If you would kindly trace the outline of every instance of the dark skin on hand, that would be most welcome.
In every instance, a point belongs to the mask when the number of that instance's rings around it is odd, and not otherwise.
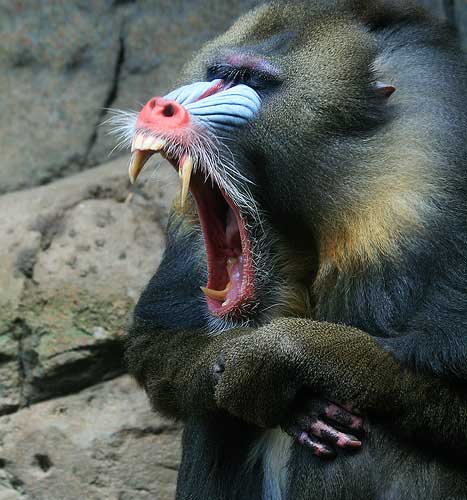
[[[451,28],[406,2],[352,1],[316,1],[267,4],[244,16],[226,33],[204,47],[186,67],[175,90],[163,98],[150,99],[139,115],[124,115],[132,148],[130,176],[134,181],[150,156],[160,152],[179,171],[182,187],[170,217],[165,254],[159,268],[140,297],[127,332],[125,355],[129,370],[146,391],[154,410],[184,421],[183,453],[177,489],[177,499],[288,499],[467,499],[467,235],[466,66]]]

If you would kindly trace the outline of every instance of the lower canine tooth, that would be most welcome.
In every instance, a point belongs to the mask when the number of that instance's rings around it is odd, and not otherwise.
[[[136,180],[138,176],[145,164],[149,158],[155,152],[151,151],[145,151],[137,150],[132,153],[128,169],[130,181],[133,184]]]
[[[227,298],[226,297],[231,285],[230,282],[228,282],[225,289],[220,291],[218,290],[211,289],[207,287],[200,287],[204,294],[208,297],[216,300],[223,301]]]
[[[179,168],[179,175],[182,181],[180,199],[180,204],[182,209],[184,208],[186,200],[188,193],[190,182],[193,166],[192,160],[190,156],[186,156],[182,164]]]

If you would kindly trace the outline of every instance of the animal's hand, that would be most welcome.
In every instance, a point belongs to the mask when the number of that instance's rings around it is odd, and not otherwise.
[[[379,348],[372,338],[361,331],[344,326],[291,318],[276,320],[256,331],[254,335],[244,335],[224,343],[222,351],[213,370],[218,379],[215,391],[215,398],[219,406],[240,418],[260,426],[269,427],[285,422],[299,390],[308,388],[333,400],[342,402],[351,401],[362,411],[383,409],[388,400],[396,401],[395,388],[400,377],[400,368],[390,356]]]
[[[362,417],[352,413],[353,409],[350,405],[342,406],[320,397],[316,396],[304,390],[300,395],[286,421],[281,424],[282,429],[303,446],[310,448],[313,454],[319,457],[328,458],[334,457],[337,449],[352,451],[358,450],[362,444],[361,439],[364,434]]]
[[[288,410],[302,384],[301,372],[292,355],[293,351],[288,344],[288,337],[265,333],[261,328],[252,335],[245,335],[231,340],[223,344],[222,351],[215,364],[213,370],[217,383],[215,389],[215,397],[219,407],[244,420],[262,427],[272,427],[284,421]]]

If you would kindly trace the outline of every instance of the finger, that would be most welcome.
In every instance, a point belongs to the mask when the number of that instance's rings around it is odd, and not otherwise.
[[[352,429],[358,431],[363,430],[363,420],[362,418],[351,413],[342,407],[337,405],[333,403],[329,403],[325,406],[323,415],[325,416],[330,420],[335,422],[346,428]]]
[[[308,447],[312,452],[316,456],[324,458],[333,458],[336,454],[334,450],[329,446],[317,438],[300,429],[297,425],[290,426],[283,426],[284,431],[292,437],[302,445]]]
[[[313,454],[316,456],[326,458],[330,458],[334,457],[336,453],[332,448],[313,436],[304,431],[302,431],[297,438],[297,441],[301,444],[311,449]]]
[[[353,403],[347,403],[339,405],[349,412],[355,415],[361,415],[361,412],[355,406]]]
[[[311,418],[321,417],[325,417],[330,420],[337,423],[344,428],[347,428],[356,431],[363,431],[363,419],[359,416],[352,413],[348,408],[341,406],[322,398],[317,399],[315,398],[305,400],[305,410]]]
[[[360,440],[351,434],[347,434],[336,429],[321,420],[314,420],[311,424],[308,432],[325,441],[342,448],[359,448],[362,444]]]

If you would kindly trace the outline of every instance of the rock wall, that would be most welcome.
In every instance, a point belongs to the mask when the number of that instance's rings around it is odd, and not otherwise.
[[[190,53],[215,34],[224,30],[231,20],[261,0],[237,0],[228,2],[215,0],[43,0],[37,1],[11,0],[0,3],[0,31],[2,42],[0,46],[0,95],[0,148],[2,155],[0,166],[0,193],[46,183],[105,162],[114,145],[114,140],[106,135],[105,127],[98,126],[107,118],[107,108],[137,109],[140,103],[157,94],[163,94],[172,86],[183,63]],[[457,25],[467,48],[467,0],[422,0],[436,15],[449,19]]]
[[[213,35],[224,30],[234,18],[258,2],[254,0],[235,0],[227,2],[215,0],[39,0],[8,0],[0,3],[0,31],[2,42],[0,46],[0,101],[0,149],[3,153],[0,168],[0,192],[43,184],[107,161],[109,153],[115,144],[100,125],[107,117],[107,107],[134,109],[151,97],[169,90],[187,56]]]
[[[129,194],[125,159],[115,161],[46,186],[0,196],[0,232],[2,239],[0,252],[0,500],[25,499],[63,500],[74,499],[171,499],[173,495],[179,452],[178,427],[150,412],[145,396],[124,374],[120,342],[129,313],[143,287],[160,261],[164,242],[164,227],[178,177],[171,167],[159,165],[155,182],[142,182]]]
[[[164,244],[164,228],[170,202],[179,180],[169,167],[159,164],[155,174],[146,174],[131,191],[126,176],[126,157],[107,162],[114,142],[99,125],[107,116],[107,107],[134,108],[151,96],[168,90],[189,53],[229,24],[232,18],[257,2],[250,0],[220,2],[216,0],[126,1],[117,0],[31,1],[0,1],[0,108],[0,194],[0,282],[0,500],[149,499],[164,500],[173,498],[179,453],[179,427],[150,412],[144,395],[123,372],[120,343],[129,311],[160,260]],[[467,0],[425,0],[435,14],[456,21],[467,47]]]
[[[122,372],[118,344],[129,311],[160,260],[164,241],[163,229],[178,176],[165,165],[158,170],[157,182],[140,183],[131,201],[125,201],[129,194],[125,160],[117,160],[106,165],[46,186],[4,195],[0,199],[0,212],[7,215],[0,219],[1,246],[0,303],[0,379],[2,383],[0,395],[0,413],[9,413],[29,404],[57,395],[75,391],[97,380],[114,376]]]
[[[180,456],[179,427],[150,412],[145,396],[127,375],[108,382],[98,384],[71,396],[50,400],[19,411],[12,417],[6,416],[0,417],[0,437],[2,444],[0,463],[0,500],[32,499],[37,500],[60,500],[65,499],[82,500],[168,500],[174,497],[176,476]]]

